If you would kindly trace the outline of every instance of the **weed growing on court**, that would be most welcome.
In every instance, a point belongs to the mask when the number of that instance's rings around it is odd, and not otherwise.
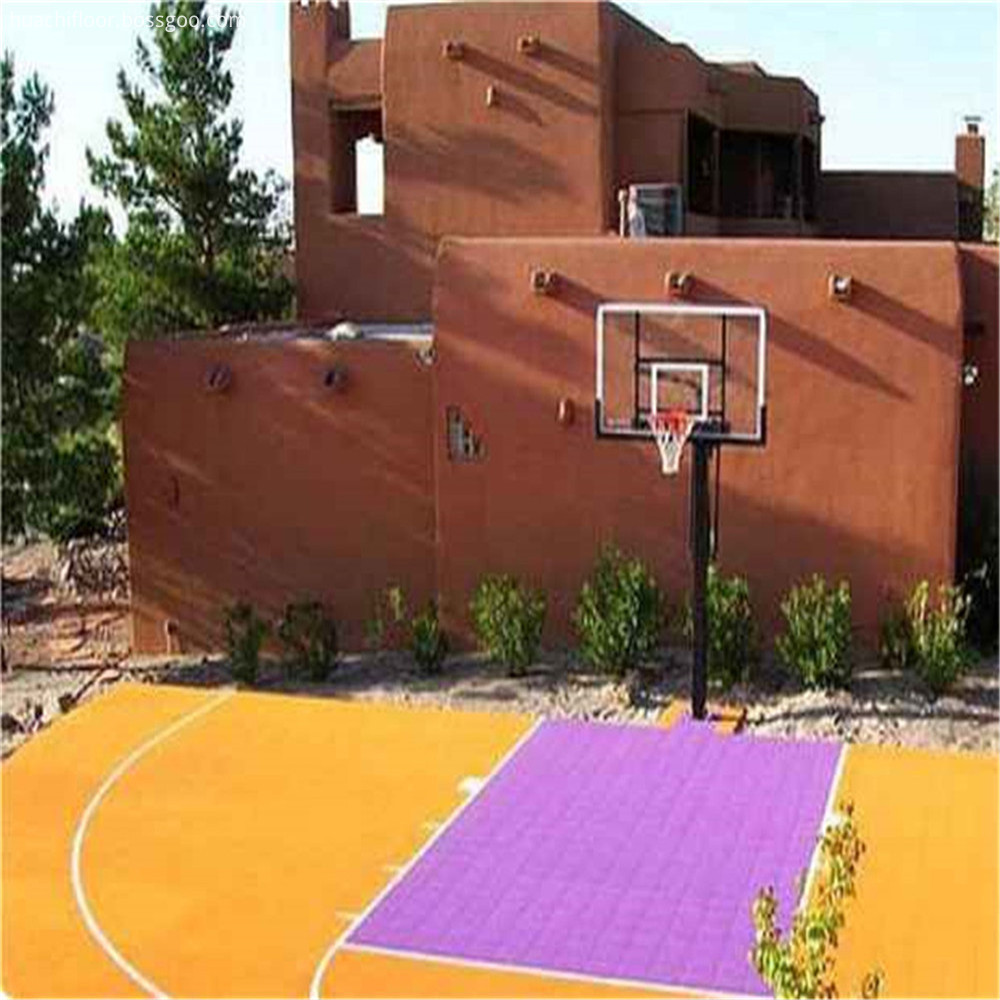
[[[266,621],[257,614],[252,605],[243,600],[225,609],[224,624],[227,656],[233,676],[239,683],[252,684],[256,681],[260,663],[260,654],[263,644],[270,632],[270,627]]]
[[[906,612],[912,645],[912,661],[914,669],[936,697],[950,687],[971,661],[971,652],[966,642],[965,631],[970,608],[970,600],[960,587],[943,583],[938,589],[936,602],[932,600],[930,585],[926,580],[916,586],[907,603]]]
[[[478,585],[470,605],[470,612],[474,629],[480,646],[496,661],[505,665],[512,676],[523,674],[527,667],[535,660],[539,646],[546,612],[546,601],[543,592],[528,588],[509,575],[486,576]]]
[[[706,602],[709,625],[708,636],[707,665],[709,676],[720,680],[726,688],[749,678],[752,669],[760,660],[760,642],[749,591],[749,586],[745,578],[738,576],[723,576],[714,564],[709,567],[707,579]],[[688,639],[693,638],[693,619],[690,599],[686,605],[684,632]]]
[[[807,687],[828,689],[848,686],[852,671],[851,642],[851,598],[849,585],[844,580],[832,589],[820,575],[814,575],[809,582],[794,587],[780,604],[786,629],[776,642],[777,652],[784,665],[796,674]]]
[[[413,617],[410,623],[410,650],[421,672],[428,674],[439,673],[448,652],[449,644],[446,635],[441,627],[436,604],[432,600],[423,611]]]
[[[338,641],[336,624],[319,601],[305,601],[287,604],[283,617],[278,626],[277,632],[286,654],[286,666],[291,675],[318,682],[325,680],[336,667],[338,651]]]
[[[749,956],[751,965],[777,998],[825,998],[838,996],[833,976],[835,950],[845,921],[844,910],[846,901],[855,895],[858,866],[866,848],[858,833],[852,804],[841,805],[841,817],[825,830],[820,841],[817,873],[810,897],[794,916],[788,933],[784,934],[777,924],[777,899],[773,887],[762,888],[751,907],[756,940]],[[884,974],[877,969],[868,973],[861,984],[860,995],[866,998],[879,997],[884,984]]]
[[[584,660],[594,668],[619,674],[639,667],[657,646],[663,621],[663,601],[661,593],[650,571],[639,559],[627,557],[615,547],[609,546],[601,550],[590,579],[584,584],[578,599],[574,622],[580,641],[580,653]]]

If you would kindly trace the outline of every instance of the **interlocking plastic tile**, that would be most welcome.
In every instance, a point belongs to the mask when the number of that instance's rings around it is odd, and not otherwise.
[[[435,955],[670,985],[758,993],[764,992],[747,958],[753,940],[750,903],[762,885],[776,886],[781,924],[786,926],[797,898],[796,877],[809,865],[841,746],[834,743],[777,741],[715,734],[709,726],[685,720],[670,729],[571,722],[545,722],[352,935],[351,942]]]

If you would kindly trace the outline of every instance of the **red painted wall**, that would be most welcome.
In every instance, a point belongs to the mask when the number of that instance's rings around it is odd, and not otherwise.
[[[851,580],[857,626],[872,631],[886,585],[901,587],[918,578],[950,579],[954,568],[962,322],[957,252],[953,245],[697,240],[627,241],[608,240],[446,241],[439,258],[435,295],[437,362],[434,417],[437,487],[438,585],[448,626],[468,637],[466,602],[481,573],[509,571],[545,588],[550,598],[549,641],[570,638],[569,618],[576,595],[601,542],[613,540],[648,559],[674,601],[682,599],[688,585],[688,461],[676,480],[661,477],[653,444],[595,441],[593,425],[594,315],[601,300],[661,300],[665,270],[693,272],[696,300],[757,302],[770,311],[769,438],[766,450],[730,449],[722,456],[721,565],[748,575],[759,610],[773,621],[780,597],[791,584],[814,571]],[[444,409],[458,405],[485,445],[485,460],[476,463],[449,462],[444,437]],[[527,278],[532,265],[555,269],[561,277],[557,295],[532,295]],[[829,272],[852,274],[856,294],[849,304],[834,304],[826,295]],[[562,396],[575,402],[576,422],[567,428],[555,419]]]
[[[220,648],[223,607],[242,598],[273,615],[289,600],[318,598],[327,602],[342,628],[342,645],[359,649],[378,589],[399,583],[414,601],[427,601],[434,590],[434,557],[430,409],[431,372],[411,346],[378,342],[336,344],[308,339],[233,340],[210,339],[131,343],[127,358],[124,423],[134,647],[140,653],[167,652],[166,621],[178,623],[172,649]],[[232,384],[226,393],[208,393],[203,384],[209,370],[220,362],[231,366]],[[347,372],[344,392],[330,391],[323,379],[334,365]]]

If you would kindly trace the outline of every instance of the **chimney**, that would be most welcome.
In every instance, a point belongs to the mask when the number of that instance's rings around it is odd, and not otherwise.
[[[985,141],[979,130],[980,116],[965,116],[966,131],[956,137],[955,154],[955,169],[958,193],[958,234],[960,240],[978,242],[982,240],[983,217],[983,198],[985,167]]]

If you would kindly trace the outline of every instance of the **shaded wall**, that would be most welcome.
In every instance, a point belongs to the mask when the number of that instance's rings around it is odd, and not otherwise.
[[[859,239],[930,239],[953,240],[958,237],[958,186],[954,173],[872,171],[822,171],[820,181],[820,228],[823,236]]]
[[[962,398],[961,496],[960,510],[965,521],[959,539],[971,544],[984,533],[976,521],[985,517],[996,517],[996,505],[1000,484],[998,469],[1000,389],[998,385],[998,299],[1000,291],[998,247],[964,244],[959,247],[965,318],[964,331],[964,361],[975,369],[975,381],[964,388]],[[977,553],[959,552],[959,566],[965,569]]]
[[[723,569],[747,574],[763,618],[773,621],[780,596],[791,584],[814,571],[851,580],[858,627],[873,630],[886,586],[901,589],[917,578],[950,579],[954,569],[962,323],[957,253],[951,245],[698,240],[448,241],[442,247],[435,290],[437,365],[434,414],[438,541],[437,578],[446,624],[467,637],[466,602],[480,574],[509,571],[547,589],[550,601],[548,640],[568,639],[571,605],[601,543],[612,540],[648,558],[674,601],[688,589],[688,458],[675,480],[661,477],[653,442],[620,443],[594,440],[594,311],[601,300],[661,300],[665,270],[693,272],[696,300],[757,302],[769,310],[769,439],[766,449],[728,449],[722,458],[720,559]],[[456,405],[483,443],[480,462],[450,462],[444,432],[444,408]],[[561,275],[557,295],[535,296],[527,284],[530,265],[552,268]],[[853,275],[856,293],[849,305],[835,304],[826,295],[830,270]],[[561,397],[575,403],[576,422],[567,427],[556,419]]]
[[[431,473],[430,371],[411,346],[378,342],[331,344],[316,340],[236,341],[217,339],[131,343],[127,355],[124,424],[134,650],[147,653],[220,647],[222,609],[241,598],[274,615],[290,600],[318,598],[327,603],[342,626],[342,646],[359,648],[376,592],[391,583],[402,585],[413,600],[427,601],[433,589],[433,503]],[[233,381],[226,392],[206,392],[205,377],[219,363],[230,366]],[[323,381],[334,366],[347,374],[343,392],[332,391]],[[173,635],[168,637],[167,621],[177,623]]]

